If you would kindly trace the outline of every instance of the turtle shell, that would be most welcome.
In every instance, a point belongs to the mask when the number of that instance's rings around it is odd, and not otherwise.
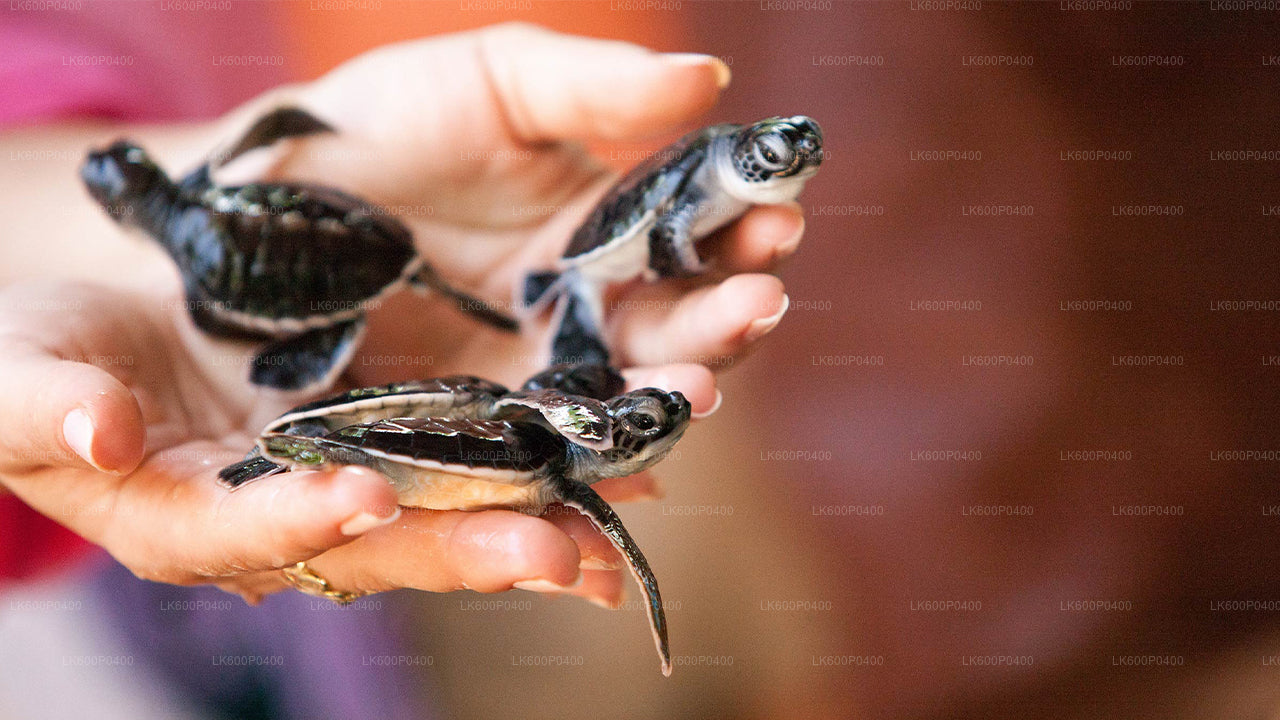
[[[715,138],[738,127],[734,125],[716,125],[693,132],[633,168],[599,201],[591,214],[575,232],[564,254],[565,259],[582,256],[619,238],[630,237],[629,232],[652,214],[661,212],[683,191],[694,172],[706,161]]]
[[[509,392],[505,386],[475,376],[456,375],[423,380],[409,381],[356,389],[297,406],[274,420],[264,428],[264,432],[280,432],[299,424],[321,423],[330,432],[349,425],[371,422],[392,416],[437,417],[451,417],[457,414],[471,412]]]
[[[415,271],[420,263],[408,228],[379,208],[337,189],[302,184],[252,184],[235,187],[210,187],[179,199],[166,223],[166,240],[195,298],[209,301],[218,312],[268,318],[354,317],[362,311],[360,305]]]
[[[470,510],[497,507],[523,507],[540,508],[553,500],[556,492],[544,482],[567,463],[568,441],[534,423],[487,420],[436,418],[395,418],[348,426],[317,439],[278,433],[265,435],[258,442],[266,458],[297,468],[319,468],[334,465],[365,465],[383,474],[393,482],[401,505],[443,510],[448,509]]]

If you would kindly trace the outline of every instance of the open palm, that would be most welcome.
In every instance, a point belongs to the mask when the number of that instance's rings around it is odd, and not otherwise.
[[[253,388],[246,381],[249,346],[201,336],[184,313],[177,284],[145,294],[69,285],[9,289],[0,299],[0,337],[3,343],[0,479],[29,504],[103,546],[140,576],[175,583],[213,583],[251,598],[284,587],[277,569],[304,559],[341,589],[375,591],[393,588],[504,590],[512,587],[578,594],[609,605],[622,598],[621,562],[607,542],[575,513],[537,518],[506,510],[469,513],[400,509],[386,480],[366,469],[285,473],[229,493],[213,481],[218,468],[240,456],[264,421],[300,399]],[[310,85],[288,87],[258,99],[222,123],[228,138],[264,109],[287,102],[299,104],[338,127],[339,135],[303,139],[284,148],[263,175],[338,185],[398,212],[415,232],[422,251],[452,282],[499,304],[508,300],[521,272],[550,263],[612,177],[577,141],[644,137],[693,120],[715,101],[721,70],[707,58],[659,55],[628,45],[566,37],[523,26],[506,27],[389,47],[364,55]],[[769,275],[742,274],[702,286],[625,288],[607,331],[633,386],[655,384],[686,392],[697,411],[709,412],[718,400],[707,361],[740,352],[775,325],[786,305],[781,284]],[[531,320],[518,336],[482,328],[441,299],[401,293],[370,312],[370,331],[342,382],[361,385],[414,377],[467,372],[514,384],[546,364],[545,321]],[[755,210],[714,242],[715,260],[725,273],[766,269],[794,249],[802,225],[794,207]],[[643,496],[653,491],[646,477],[603,482],[600,492],[613,501]]]

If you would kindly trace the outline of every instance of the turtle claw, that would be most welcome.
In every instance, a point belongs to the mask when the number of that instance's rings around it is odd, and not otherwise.
[[[663,676],[671,676],[672,667],[665,613],[656,579],[645,557],[611,506],[588,485],[564,477],[560,477],[553,480],[558,500],[565,505],[579,510],[603,533],[623,556],[633,576],[638,583],[645,598],[650,627],[661,664]]]

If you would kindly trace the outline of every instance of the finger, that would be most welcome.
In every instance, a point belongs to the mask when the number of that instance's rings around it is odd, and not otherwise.
[[[106,371],[88,364],[63,360],[44,351],[12,341],[4,341],[7,356],[0,377],[0,467],[12,472],[39,466],[90,468],[117,473],[126,473],[134,469],[142,459],[145,447],[145,426],[137,400],[122,383]]]
[[[612,478],[601,480],[592,486],[606,501],[612,503],[631,502],[660,499],[664,495],[660,483],[650,471],[643,471],[634,475],[620,478]]]
[[[588,519],[573,509],[558,505],[552,505],[542,516],[571,538],[578,545],[580,556],[579,568],[586,570],[615,570],[624,566],[623,559],[607,538],[602,535]]]
[[[116,491],[110,523],[104,528],[100,542],[138,575],[154,580],[184,582],[277,569],[310,558],[333,547],[344,544],[398,517],[395,491],[384,477],[367,468],[349,467],[327,472],[295,471],[257,480],[231,492],[217,485],[209,473],[210,459],[226,453],[194,443],[154,455]],[[190,476],[192,458],[203,458],[198,476]]]
[[[630,368],[623,372],[629,391],[646,387],[655,387],[669,391],[680,391],[690,403],[695,419],[705,418],[716,411],[722,402],[722,395],[717,388],[714,374],[704,364],[683,363],[657,366]],[[713,358],[705,358],[709,361]]]
[[[709,238],[705,243],[707,256],[714,259],[717,269],[732,272],[756,272],[767,271],[795,253],[799,246],[805,227],[803,211],[798,203],[753,207],[738,220]]]
[[[672,306],[670,300],[656,299],[662,294],[671,290],[653,286],[638,287],[636,294],[640,299],[628,304],[610,324],[619,347],[623,348],[631,364],[646,365],[695,362],[704,365],[729,364],[734,356],[778,326],[789,304],[782,282],[772,275],[754,274],[734,275],[715,286],[698,288],[688,293]]]
[[[472,512],[405,509],[400,519],[390,527],[379,529],[352,543],[323,554],[307,563],[340,589],[378,592],[407,586],[437,593],[469,588],[480,592],[498,592],[514,588],[545,592],[563,592],[581,584],[580,551],[572,539],[548,520],[506,510]]]
[[[622,570],[583,570],[584,581],[582,585],[565,594],[583,598],[595,605],[608,609],[615,609],[620,606],[625,596],[625,585],[626,579]]]
[[[500,106],[516,137],[526,142],[599,139],[606,140],[641,139],[694,120],[710,109],[729,80],[728,66],[714,56],[656,53],[632,44],[564,35],[527,24],[504,24],[476,34],[482,59]]]

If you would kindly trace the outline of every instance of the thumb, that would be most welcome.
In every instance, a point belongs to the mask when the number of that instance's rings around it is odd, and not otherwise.
[[[12,345],[4,350],[8,357],[0,359],[0,471],[17,472],[43,466],[89,468],[123,474],[132,471],[142,459],[145,447],[145,426],[137,400],[122,383],[106,371],[89,364],[64,360],[41,349]]]

